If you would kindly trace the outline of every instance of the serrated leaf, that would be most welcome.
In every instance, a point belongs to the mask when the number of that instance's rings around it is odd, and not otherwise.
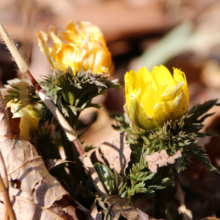
[[[72,71],[69,67],[65,72],[60,70],[55,70],[52,76],[46,76],[40,83],[43,88],[47,93],[47,94],[56,104],[58,108],[64,115],[69,123],[71,124],[78,119],[80,112],[84,109],[90,107],[96,107],[98,106],[91,103],[93,98],[100,94],[105,93],[107,88],[120,88],[119,84],[115,81],[111,81],[107,80],[107,77],[102,74],[93,74],[90,72],[85,72],[82,70],[73,75]],[[48,116],[51,114],[44,113],[44,116]],[[53,120],[48,118],[47,120],[51,121]]]

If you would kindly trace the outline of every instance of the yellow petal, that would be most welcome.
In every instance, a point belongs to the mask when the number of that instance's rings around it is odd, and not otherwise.
[[[183,88],[184,83],[185,82],[181,81],[179,82],[174,86],[167,89],[162,95],[161,100],[164,101],[170,101],[175,99],[177,95],[178,96],[179,95]]]
[[[187,113],[188,107],[188,99],[184,92],[183,92],[177,96],[173,103],[173,119],[178,119],[183,116],[183,115]]]
[[[159,126],[163,126],[164,122],[169,121],[167,120],[172,119],[173,113],[173,107],[172,103],[168,101],[168,102],[157,103],[154,107],[153,109],[154,113],[153,116],[153,120],[155,120],[158,124]]]
[[[79,22],[74,25],[71,21],[67,26],[66,31],[62,32],[55,33],[55,28],[52,26],[50,26],[48,34],[54,43],[53,47],[49,48],[46,43],[42,36],[38,35],[41,48],[42,48],[48,59],[52,68],[61,69],[64,71],[69,67],[71,67],[74,74],[82,69],[85,71],[89,71],[96,74],[102,73],[106,75],[110,72],[112,60],[111,59],[111,55],[106,45],[105,40],[99,28],[93,25],[89,22]]]
[[[127,105],[127,109],[129,113],[130,118],[136,123],[139,127],[147,129],[152,129],[158,126],[155,122],[150,115],[146,114],[143,107],[141,102],[140,102],[135,94],[131,94],[130,99],[130,103],[128,107]]]
[[[72,21],[70,21],[67,26],[66,31],[67,32],[72,32],[76,34],[77,34],[75,27],[75,26]]]
[[[158,66],[160,67],[156,66],[154,67],[152,71],[152,74],[157,82],[157,83],[159,86],[162,85],[170,85],[168,86],[172,87],[176,84],[175,83],[171,74],[167,68],[162,65]]]
[[[174,80],[176,80],[178,82],[183,81],[184,83],[184,88],[183,86],[184,92],[189,101],[189,96],[187,82],[186,78],[185,73],[180,70],[176,68],[174,68],[174,76],[173,74]]]
[[[55,33],[55,28],[54,26],[50,26],[49,29],[48,33],[54,43],[54,45],[53,50],[54,50],[58,53],[61,48],[62,48],[62,44],[63,44],[61,40]]]
[[[131,85],[129,84],[130,85],[126,85],[125,88],[125,94],[126,102],[127,106],[130,106],[130,93],[132,92],[131,89]]]
[[[149,83],[152,85],[155,90],[157,90],[158,89],[158,85],[154,77],[146,67],[142,67],[141,70],[140,68],[137,74],[137,78],[139,86],[144,89]]]
[[[146,87],[145,93],[143,95],[142,93],[141,102],[143,105],[145,112],[147,112],[147,114],[153,116],[153,108],[159,100],[161,98],[159,97],[157,92],[152,84],[153,83],[149,83]]]
[[[40,118],[40,114],[39,110],[35,107],[31,105],[28,105],[20,110],[15,112],[14,111],[18,109],[18,104],[16,103],[11,102],[6,105],[10,107],[11,107],[12,112],[13,112],[13,118],[21,118],[19,126],[20,130],[20,137],[27,140],[27,139],[37,131],[38,127],[38,123]]]
[[[132,70],[131,71],[126,73],[124,79],[125,77],[125,86],[129,84],[133,87],[131,88],[136,88],[138,87],[137,76],[136,72]]]

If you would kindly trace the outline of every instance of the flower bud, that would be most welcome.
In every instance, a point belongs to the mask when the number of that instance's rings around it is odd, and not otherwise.
[[[162,126],[167,121],[171,119],[174,120],[178,119],[182,116],[187,113],[189,102],[189,96],[186,78],[184,73],[178,69],[174,68],[174,72],[173,77],[167,68],[161,65],[154,67],[151,74],[144,66],[137,73],[132,70],[126,73],[125,78],[125,85],[126,107],[128,114],[133,122],[141,128],[151,130]]]
[[[35,134],[38,128],[38,123],[40,118],[40,114],[39,109],[38,109],[32,105],[28,105],[17,111],[18,107],[19,104],[11,101],[7,103],[7,107],[10,107],[13,114],[13,118],[21,118],[19,125],[20,133],[19,132],[20,137],[26,140],[28,140],[30,136]]]

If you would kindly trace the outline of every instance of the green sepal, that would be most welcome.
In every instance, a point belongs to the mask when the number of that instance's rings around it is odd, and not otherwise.
[[[36,94],[35,89],[30,83],[28,80],[24,79],[22,80],[18,79],[15,79],[7,81],[8,84],[7,85],[6,84],[4,89],[2,89],[3,95],[6,102],[10,102],[11,101],[16,104],[17,104],[17,109],[15,109],[16,113],[18,111],[29,104],[36,104],[40,99],[38,95]]]

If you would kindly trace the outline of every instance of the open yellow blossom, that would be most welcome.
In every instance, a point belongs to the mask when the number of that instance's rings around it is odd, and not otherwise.
[[[81,71],[82,68],[85,71],[90,71],[96,74],[100,73],[109,74],[110,69],[112,64],[111,55],[108,49],[104,38],[100,30],[97,26],[93,25],[89,22],[79,22],[75,24],[71,21],[67,26],[67,27],[65,32],[58,32],[58,34],[55,34],[55,29],[52,25],[49,29],[48,35],[42,31],[37,32],[39,45],[41,49],[46,56],[51,66],[56,69],[65,71],[70,66],[75,76],[76,70]],[[51,38],[54,44],[52,48],[49,47],[46,42],[47,42],[48,36]]]
[[[125,87],[126,105],[127,111],[132,121],[142,128],[147,129],[154,129],[163,126],[164,122],[165,122],[171,119],[173,120],[178,119],[186,113],[188,109],[189,100],[189,96],[186,78],[184,73],[178,69],[174,68],[173,77],[167,68],[161,65],[154,67],[151,74],[145,67],[140,69],[137,73],[132,70],[126,73],[125,78]]]

